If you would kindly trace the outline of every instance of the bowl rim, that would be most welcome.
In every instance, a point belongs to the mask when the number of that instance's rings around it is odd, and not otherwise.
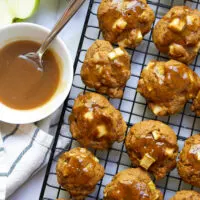
[[[21,111],[22,113],[23,111],[23,117],[21,116],[15,117],[14,121],[13,118],[4,117],[5,115],[4,113],[2,117],[0,113],[0,121],[13,124],[24,124],[33,123],[41,120],[47,117],[56,111],[63,103],[67,97],[71,89],[74,75],[73,62],[71,54],[67,46],[63,40],[58,36],[53,40],[57,41],[57,43],[61,45],[64,50],[66,55],[67,55],[68,69],[69,67],[71,76],[68,77],[70,78],[66,80],[68,87],[65,87],[60,98],[59,97],[59,101],[56,101],[55,105],[49,109],[45,109],[47,110],[41,114],[40,112],[42,108],[41,107],[37,107],[33,109],[27,110],[18,110],[10,108],[8,108],[17,112],[19,111],[19,116]],[[17,23],[6,25],[0,28],[0,32],[1,31],[11,28],[20,28],[24,27],[28,28],[28,27],[32,28],[34,27],[44,32],[49,33],[51,30],[41,25],[36,24],[27,22],[20,22],[22,23]],[[31,116],[27,117],[25,117],[26,113],[30,113],[34,111],[35,112],[37,112]],[[56,96],[56,95],[44,104],[45,105],[50,102],[57,97]],[[6,105],[0,102],[1,107]],[[58,50],[54,52],[58,53]],[[16,38],[17,40],[17,35]]]

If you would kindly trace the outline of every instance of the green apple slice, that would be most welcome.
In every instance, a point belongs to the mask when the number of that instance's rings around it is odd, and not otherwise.
[[[39,5],[40,1],[41,0],[7,0],[8,4],[11,9],[13,14],[14,14],[15,18],[24,19],[28,18],[28,17],[32,16],[37,9]]]
[[[7,0],[0,0],[0,26],[3,25],[9,24],[12,23],[13,20],[15,16],[14,15],[9,7],[7,3]]]

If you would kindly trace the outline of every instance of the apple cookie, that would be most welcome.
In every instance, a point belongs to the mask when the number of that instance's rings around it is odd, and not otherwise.
[[[130,130],[126,138],[126,142],[125,143],[128,154],[133,164],[146,170],[154,175],[156,179],[160,179],[166,176],[167,173],[176,167],[176,159],[178,152],[177,138],[173,130],[168,126],[159,121],[149,120],[150,121],[145,121],[135,124]]]
[[[200,200],[200,194],[198,192],[190,190],[180,190],[182,191],[178,191],[172,198],[169,199],[172,200]]]
[[[200,187],[200,172],[199,174],[200,168],[200,134],[197,134],[190,137],[186,140],[183,148],[181,152],[179,157],[179,161],[177,162],[177,166],[178,172],[180,176],[185,182],[190,184],[194,186]]]
[[[127,81],[130,77],[131,72],[130,69],[130,56],[124,48],[120,47],[114,49],[111,44],[107,41],[103,40],[96,40],[93,44],[88,50],[85,59],[84,63],[81,70],[81,77],[83,81],[87,86],[91,88],[95,88],[99,93],[107,94],[109,96],[113,98],[121,98],[123,95],[123,90],[125,86]]]
[[[186,6],[176,6],[171,8],[169,12],[157,23],[153,32],[153,40],[156,46],[160,52],[168,54],[171,58],[187,64],[189,64],[193,61],[197,54],[199,50],[200,46],[200,13],[198,10],[194,10]]]
[[[197,95],[193,101],[193,103],[191,107],[192,111],[196,113],[197,116],[200,116],[200,90]]]
[[[72,111],[72,113],[69,118],[70,125],[70,129],[72,133],[72,135],[81,145],[85,147],[89,147],[97,149],[106,149],[110,147],[115,141],[120,142],[124,139],[127,126],[120,112],[114,108],[107,99],[103,96],[99,94],[95,93],[88,93],[84,94],[80,94],[75,101]]]
[[[149,107],[155,115],[160,116],[171,115],[176,113],[180,111],[184,106],[189,99],[194,99],[196,96],[200,88],[200,80],[197,74],[190,69],[189,67],[184,64],[174,60],[171,60],[166,62],[162,61],[152,61],[148,64],[146,68],[144,68],[141,74],[141,77],[139,81],[137,90],[147,101]]]
[[[104,169],[102,165],[100,165],[98,160],[91,152],[84,148],[77,147],[77,148],[72,149],[69,151],[64,153],[59,157],[56,169],[58,183],[69,192],[72,197],[77,200],[82,200],[86,196],[94,191],[96,184],[103,178],[104,174]]]
[[[99,26],[102,31],[104,39],[112,43],[117,43],[121,46],[134,48],[140,44],[142,40],[144,35],[150,31],[153,22],[155,18],[153,10],[147,5],[146,0],[102,0],[102,1],[98,9],[98,14]]]
[[[154,184],[150,178],[147,172],[146,172],[140,168],[130,168],[122,171],[115,175],[111,182],[105,187],[104,192],[104,196],[103,200],[162,200],[163,196],[161,192],[157,189],[156,188]]]

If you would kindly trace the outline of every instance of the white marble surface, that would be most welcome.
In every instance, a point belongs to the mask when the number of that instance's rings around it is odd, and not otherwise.
[[[73,59],[75,58],[77,49],[79,42],[82,30],[83,25],[85,20],[85,16],[88,8],[89,0],[86,0],[86,1],[79,11],[76,14],[70,21],[66,26],[59,36],[64,40],[68,48],[70,49]],[[39,24],[51,29],[52,28],[56,21],[63,12],[66,6],[66,1],[68,0],[41,0],[41,4],[39,10],[35,15],[35,16],[28,20],[27,21]],[[39,199],[39,196],[41,189],[46,169],[44,169],[41,171],[33,177],[20,188],[10,197],[7,199],[12,200],[35,200]]]

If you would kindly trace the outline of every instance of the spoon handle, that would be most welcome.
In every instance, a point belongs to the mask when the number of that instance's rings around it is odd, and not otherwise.
[[[41,46],[37,53],[38,54],[41,59],[44,53],[45,52],[52,41],[63,28],[66,24],[76,12],[78,10],[85,0],[70,0],[68,5],[64,13],[57,23],[56,24],[53,29],[49,34]]]

